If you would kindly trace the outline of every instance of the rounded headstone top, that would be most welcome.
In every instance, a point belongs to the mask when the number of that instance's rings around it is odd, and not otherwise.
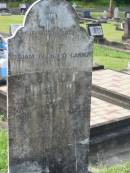
[[[77,15],[75,11],[68,2],[59,0],[41,0],[36,2],[29,8],[29,9],[25,18],[25,24],[26,26],[31,28],[32,29],[37,27],[42,28],[47,28],[47,30],[49,30],[55,27],[62,28],[69,28],[73,26],[78,27],[77,24]],[[35,20],[36,22],[34,22]],[[35,23],[35,25],[33,24]]]

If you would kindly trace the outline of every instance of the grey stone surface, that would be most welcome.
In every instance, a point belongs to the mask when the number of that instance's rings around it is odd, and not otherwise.
[[[119,9],[117,6],[114,10],[114,19],[118,19],[119,17],[119,12],[120,14]]]
[[[88,37],[86,31],[80,28],[75,12],[71,6],[66,1],[56,0],[45,0],[37,2],[32,6],[27,14],[24,27],[19,30],[13,38],[9,40],[9,67],[8,90],[8,106],[9,128],[9,173],[88,173],[88,161],[90,118],[90,97],[92,69],[92,39]]]
[[[124,36],[121,38],[124,40],[128,40],[129,43],[130,37],[130,18],[126,18],[124,26]]]

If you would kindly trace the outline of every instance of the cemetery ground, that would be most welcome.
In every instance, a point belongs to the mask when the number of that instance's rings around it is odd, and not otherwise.
[[[114,70],[121,71],[127,68],[127,65],[130,60],[130,58],[129,53],[121,51],[114,50],[110,48],[107,48],[103,46],[96,44],[94,46],[94,59],[96,63],[106,66],[104,67],[110,69]],[[5,126],[0,124],[0,173],[7,173],[7,130],[5,129],[6,125]],[[14,23],[16,24],[20,23],[21,25],[23,18],[24,17],[19,15],[15,16],[16,15],[12,16],[0,16],[0,31],[3,35],[3,32],[6,36],[9,32],[9,28],[10,24]],[[130,165],[129,160],[128,162],[120,165],[114,166],[107,168],[102,168],[102,164],[101,167],[101,168],[92,168],[93,173],[129,173],[130,171]],[[112,23],[104,24],[103,25],[103,29],[105,37],[111,41],[114,41],[121,42],[121,40],[123,33],[122,31],[116,31],[115,28],[115,23],[111,22]],[[1,113],[0,120],[1,118],[0,123],[3,119],[3,115]],[[94,16],[98,16],[100,14],[98,13],[94,13]]]

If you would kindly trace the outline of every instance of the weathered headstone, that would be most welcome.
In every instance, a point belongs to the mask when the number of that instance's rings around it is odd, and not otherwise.
[[[117,6],[114,10],[114,18],[115,20],[119,20],[119,8]]]
[[[124,36],[121,38],[124,40],[130,40],[130,18],[128,18],[125,20],[124,27]]]
[[[90,120],[90,107],[92,60],[92,39],[87,35],[86,31],[80,28],[75,11],[66,1],[56,0],[42,0],[35,3],[31,8],[27,15],[24,27],[19,30],[13,38],[9,40],[9,67],[8,90],[8,106],[9,128],[9,173],[88,173],[88,158],[89,142]]]

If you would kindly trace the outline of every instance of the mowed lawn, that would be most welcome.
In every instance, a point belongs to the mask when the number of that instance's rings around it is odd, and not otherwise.
[[[7,159],[7,152],[8,154],[7,149],[7,130],[0,129],[0,173],[7,173],[7,166],[8,168],[7,164],[8,166]]]
[[[10,16],[0,16],[0,33],[8,34],[9,33],[9,29],[11,24],[22,24],[23,20],[23,16],[21,15],[12,15]]]
[[[122,37],[124,33],[125,32],[116,30],[116,27],[114,22],[110,23],[102,24],[102,25],[104,36],[107,40],[112,41],[118,42],[122,42]]]
[[[106,47],[108,48],[101,47],[103,46],[96,44],[94,46],[94,61],[98,64],[106,66],[104,67],[106,68],[114,70],[121,71],[127,69],[128,65],[128,62],[130,62],[130,53],[122,52],[123,51],[114,50],[110,48]]]

